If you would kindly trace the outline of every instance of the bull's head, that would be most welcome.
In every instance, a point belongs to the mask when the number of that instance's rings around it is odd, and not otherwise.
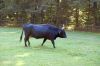
[[[67,38],[67,37],[66,33],[64,29],[61,29],[59,32],[59,37],[63,38]]]

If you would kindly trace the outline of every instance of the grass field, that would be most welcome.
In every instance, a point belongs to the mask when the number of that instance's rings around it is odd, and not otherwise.
[[[6,28],[0,27],[0,66],[100,66],[100,33],[83,32],[67,32],[68,38],[66,39],[62,39],[58,38],[55,42],[56,42],[56,48],[54,49],[50,41],[47,41],[42,48],[41,44],[43,39],[37,39],[39,40],[32,38],[30,39],[31,45],[31,47],[24,47],[24,42],[19,42],[19,38],[21,33],[21,29],[19,28]]]

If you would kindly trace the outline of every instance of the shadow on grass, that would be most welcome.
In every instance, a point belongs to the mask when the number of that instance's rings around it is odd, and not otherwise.
[[[73,57],[74,56],[82,56],[80,57],[85,56],[87,55],[85,54],[84,54],[81,52],[76,52],[76,51],[65,48],[66,49],[58,47],[56,48],[50,47],[43,45],[45,46],[38,45],[33,47],[27,47],[37,52],[41,51],[45,52],[49,52],[61,54],[65,54]]]
[[[37,45],[39,46],[34,46],[34,48],[43,49],[55,49],[50,47],[43,45],[45,46]]]

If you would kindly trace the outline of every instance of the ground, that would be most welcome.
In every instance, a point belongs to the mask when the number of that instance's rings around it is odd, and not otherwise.
[[[21,33],[21,28],[14,28],[0,27],[0,66],[100,66],[100,33],[83,32],[72,32],[66,31],[68,37],[65,39],[58,38],[55,42],[56,42],[56,48],[54,49],[50,41],[47,41],[42,48],[41,44],[43,40],[44,39],[36,39],[32,38],[30,39],[31,45],[31,47],[24,47],[24,42],[19,42],[19,40]]]

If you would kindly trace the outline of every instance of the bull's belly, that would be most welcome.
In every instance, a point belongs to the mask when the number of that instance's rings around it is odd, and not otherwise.
[[[42,38],[46,38],[46,34],[43,34],[37,33],[35,34],[31,34],[30,36],[35,38],[38,39]]]
[[[44,38],[43,36],[31,36],[37,39]]]

